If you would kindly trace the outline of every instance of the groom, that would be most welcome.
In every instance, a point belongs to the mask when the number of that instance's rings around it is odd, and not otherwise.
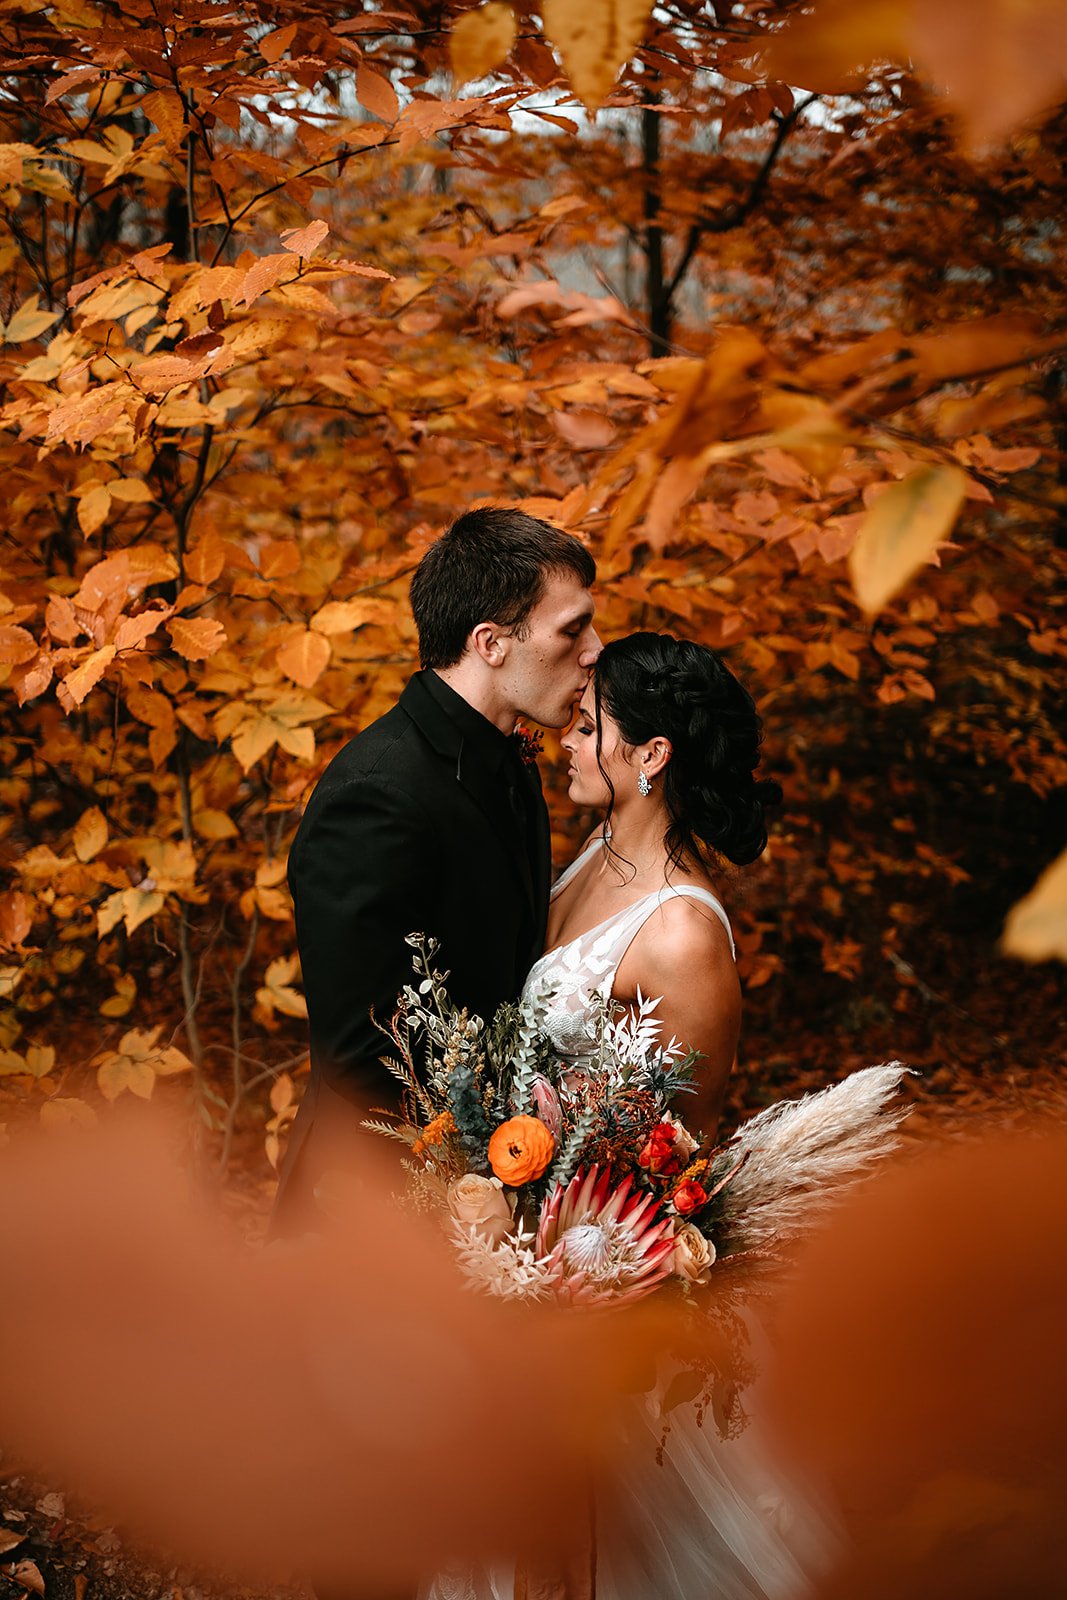
[[[415,930],[437,939],[452,999],[485,1018],[518,993],[544,942],[550,875],[549,827],[536,764],[526,762],[513,731],[518,717],[552,729],[566,726],[600,647],[592,624],[595,563],[579,540],[519,511],[490,508],[466,512],[429,548],[415,572],[410,593],[422,664],[391,711],[353,738],[334,758],[313,792],[290,853],[289,871],[311,1035],[311,1077],[290,1136],[276,1200],[274,1231],[293,1234],[315,1225],[314,1187],[325,1170],[358,1162],[368,1108],[396,1103],[396,1086],[379,1059],[389,1046],[370,1018],[388,1023],[402,987],[412,980],[411,950],[404,938]]]

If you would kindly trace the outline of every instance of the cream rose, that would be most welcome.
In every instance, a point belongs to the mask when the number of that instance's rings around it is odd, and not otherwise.
[[[661,1122],[668,1123],[675,1131],[673,1150],[684,1159],[694,1153],[699,1147],[698,1141],[693,1137],[676,1116],[668,1112],[661,1117]]]
[[[676,1230],[674,1252],[671,1265],[672,1274],[692,1284],[703,1284],[707,1282],[716,1257],[715,1246],[692,1223],[681,1223]]]
[[[474,1174],[468,1174],[452,1182],[448,1189],[447,1203],[452,1216],[464,1229],[475,1227],[481,1237],[496,1245],[512,1230],[512,1213],[500,1179],[495,1177],[487,1178]]]

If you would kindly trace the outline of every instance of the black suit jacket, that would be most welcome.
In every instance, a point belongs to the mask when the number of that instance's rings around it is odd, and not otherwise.
[[[447,987],[455,1002],[488,1019],[503,1000],[516,997],[544,942],[550,878],[549,828],[537,768],[519,762],[513,743],[431,672],[412,678],[395,708],[350,741],[330,763],[311,796],[289,857],[289,872],[311,1036],[311,1078],[292,1130],[279,1186],[274,1223],[279,1231],[295,1231],[313,1221],[312,1190],[322,1171],[357,1152],[368,1135],[359,1125],[369,1106],[396,1106],[397,1086],[379,1059],[389,1045],[370,1019],[389,1022],[402,987],[413,980],[412,952],[404,937],[417,930],[441,941],[437,965],[450,974]]]

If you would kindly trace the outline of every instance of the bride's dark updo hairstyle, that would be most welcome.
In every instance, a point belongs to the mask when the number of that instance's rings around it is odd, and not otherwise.
[[[665,838],[672,867],[680,864],[684,856],[705,860],[702,846],[740,866],[756,860],[768,842],[764,808],[781,802],[782,792],[777,782],[753,777],[760,760],[761,722],[751,696],[711,648],[662,633],[636,633],[605,645],[594,669],[598,761],[602,736],[601,711],[611,716],[627,746],[638,746],[660,736],[670,740],[673,755],[658,778],[671,821]]]

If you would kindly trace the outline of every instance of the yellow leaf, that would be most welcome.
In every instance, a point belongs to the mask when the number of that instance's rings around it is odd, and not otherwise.
[[[120,478],[111,480],[107,485],[108,491],[112,498],[131,503],[150,503],[154,497],[148,485],[142,479]]]
[[[453,27],[450,40],[450,51],[453,73],[457,83],[464,83],[484,77],[504,62],[513,45],[516,35],[516,18],[511,5],[491,0],[487,4],[458,18]]]
[[[1032,890],[1009,911],[1001,943],[1006,953],[1032,962],[1056,958],[1067,961],[1067,851],[1064,851],[1041,876]]]
[[[295,1088],[293,1080],[288,1072],[282,1072],[272,1085],[269,1098],[271,1106],[275,1113],[279,1114],[291,1104],[294,1098]]]
[[[620,68],[629,60],[644,36],[654,0],[570,0],[544,0],[541,9],[546,35],[557,50],[576,93],[589,110],[595,111],[610,93]]]
[[[37,296],[33,295],[13,314],[7,326],[4,339],[7,344],[19,344],[36,338],[60,318],[61,313],[38,309]]]
[[[217,620],[204,618],[175,618],[167,625],[175,651],[188,660],[203,660],[211,656],[227,642],[224,629]]]
[[[100,1005],[99,1010],[101,1014],[110,1017],[122,1017],[129,1013],[136,997],[137,987],[135,979],[131,975],[123,974],[115,980],[115,993]]]
[[[955,466],[924,466],[893,485],[874,502],[863,521],[849,557],[849,567],[856,601],[870,615],[877,614],[922,566],[951,531],[966,493],[967,476]]]
[[[165,896],[161,893],[136,887],[118,891],[109,896],[97,910],[97,938],[104,938],[120,921],[124,921],[128,935],[161,910],[165,902]]]
[[[315,739],[313,730],[307,726],[289,727],[281,726],[278,731],[277,741],[281,748],[308,764],[314,759],[315,749]]]
[[[321,632],[306,630],[289,641],[277,651],[276,661],[283,673],[303,688],[310,688],[329,664],[331,653],[329,641]]]
[[[78,1126],[89,1127],[95,1126],[98,1120],[95,1111],[86,1103],[75,1098],[60,1097],[51,1099],[42,1105],[39,1119],[42,1126],[54,1129],[67,1129]]]
[[[238,836],[239,831],[227,812],[212,808],[201,808],[194,811],[192,816],[193,828],[199,837],[209,840],[219,840]]]
[[[270,1017],[275,1010],[292,1017],[307,1017],[306,999],[291,985],[299,970],[299,959],[295,956],[278,958],[270,963],[265,974],[265,984],[257,992],[256,998],[259,1005]]]
[[[108,824],[99,807],[94,806],[82,814],[73,831],[73,846],[78,860],[84,863],[90,861],[107,844],[108,834]]]
[[[26,1063],[27,1069],[34,1077],[39,1079],[48,1075],[54,1067],[56,1056],[55,1049],[50,1046],[40,1046],[30,1045],[26,1052]]]
[[[255,882],[258,887],[274,887],[286,881],[288,866],[288,857],[271,857],[261,862],[255,872]]]
[[[151,1099],[155,1083],[155,1073],[146,1062],[115,1052],[104,1059],[97,1072],[97,1083],[101,1093],[110,1101],[116,1100],[120,1094],[127,1090],[142,1099]]]
[[[234,733],[232,740],[233,752],[246,774],[274,745],[282,728],[270,716],[261,715],[242,722]]]

